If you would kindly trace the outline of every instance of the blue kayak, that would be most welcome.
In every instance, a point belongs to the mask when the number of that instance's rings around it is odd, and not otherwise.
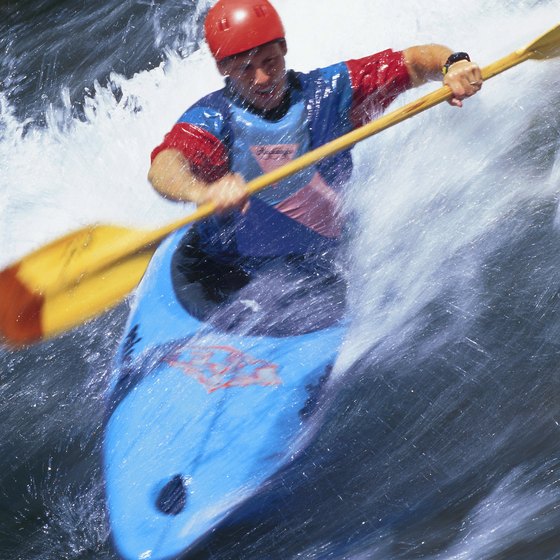
[[[182,241],[189,232],[185,227],[168,238],[157,251],[139,288],[115,362],[114,375],[110,388],[104,442],[104,475],[112,537],[118,553],[125,559],[171,559],[185,553],[220,523],[235,514],[235,509],[260,490],[269,478],[296,455],[313,432],[317,398],[333,363],[345,332],[343,320],[337,320],[319,329],[289,329],[279,335],[221,328],[220,323],[200,320],[187,310],[178,295],[172,272],[176,255]],[[250,312],[259,308],[259,301],[240,299]],[[306,316],[314,314],[299,303]]]

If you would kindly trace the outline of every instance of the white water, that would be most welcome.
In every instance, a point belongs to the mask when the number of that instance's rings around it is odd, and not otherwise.
[[[3,248],[0,262],[3,266],[57,236],[95,221],[150,227],[181,215],[186,210],[157,198],[146,181],[150,152],[186,107],[208,91],[218,88],[222,82],[207,52],[199,52],[184,61],[171,55],[167,67],[140,73],[128,81],[114,75],[113,80],[124,92],[119,103],[108,89],[96,88],[86,102],[88,123],[70,119],[66,111],[54,108],[48,115],[49,127],[22,136],[25,123],[15,121],[5,100],[1,99],[0,184],[0,236]],[[376,213],[375,250],[379,251],[380,241],[401,231],[404,215],[419,214],[418,204],[429,205],[429,198],[446,191],[453,160],[462,154],[454,180],[456,190],[498,156],[496,149],[509,149],[544,102],[552,102],[558,89],[557,61],[538,64],[528,63],[487,85],[479,99],[471,101],[463,111],[453,111],[448,107],[437,108],[356,149],[365,171],[368,188],[363,188],[358,207]],[[469,51],[483,65],[526,43],[548,28],[558,15],[558,2],[541,8],[518,8],[508,15],[511,8],[478,1],[458,9],[446,1],[397,5],[391,2],[353,2],[351,11],[341,2],[300,2],[287,0],[277,3],[287,27],[289,46],[288,61],[292,67],[304,70],[389,47],[402,48],[412,44],[434,41]],[[468,236],[472,226],[483,229],[493,213],[503,212],[498,202],[474,221],[468,213],[474,211],[472,200],[480,199],[480,188],[475,185],[459,204],[456,216],[447,216],[454,223],[465,218]],[[437,83],[403,97],[400,103],[433,89]],[[526,187],[518,189],[508,197],[532,196]],[[406,165],[394,166],[394,154]],[[430,225],[433,232],[443,225]],[[547,187],[539,184],[537,192]],[[380,213],[386,225],[379,222]]]

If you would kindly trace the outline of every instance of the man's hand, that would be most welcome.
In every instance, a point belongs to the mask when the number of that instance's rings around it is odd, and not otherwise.
[[[454,106],[462,107],[462,100],[475,94],[481,89],[483,81],[481,71],[478,65],[467,60],[461,60],[449,66],[448,72],[444,75],[443,83],[451,88],[453,96],[449,103]]]
[[[240,209],[242,213],[246,213],[250,205],[249,198],[249,194],[246,187],[246,183],[241,175],[229,173],[217,181],[208,186],[204,191],[204,193],[199,201],[199,204],[211,203],[215,205],[215,211],[218,213],[224,213],[236,209]]]
[[[414,86],[419,86],[430,80],[441,80],[443,66],[453,52],[449,47],[436,44],[412,46],[403,51],[404,61]],[[448,70],[443,79],[443,83],[451,88],[453,96],[449,104],[462,107],[462,100],[473,95],[479,91],[482,85],[482,74],[478,64],[466,60],[460,60],[448,66]]]

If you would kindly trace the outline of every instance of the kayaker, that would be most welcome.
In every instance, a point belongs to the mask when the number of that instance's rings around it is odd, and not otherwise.
[[[460,107],[463,100],[480,90],[482,83],[481,71],[465,52],[454,52],[445,46],[433,44],[410,47],[402,51],[386,50],[360,59],[346,61],[306,73],[286,69],[287,44],[282,20],[268,0],[219,0],[209,11],[205,20],[205,36],[219,71],[225,78],[225,87],[202,98],[185,112],[153,153],[149,179],[156,191],[168,199],[204,204],[211,201],[217,206],[217,214],[195,225],[183,245],[175,276],[176,286],[182,284],[183,301],[196,307],[192,311],[204,318],[210,311],[208,304],[221,302],[248,282],[258,271],[269,268],[271,261],[307,262],[318,278],[338,277],[330,265],[341,236],[340,195],[352,172],[351,150],[339,153],[249,198],[245,187],[246,182],[265,172],[272,170],[378,116],[400,93],[431,80],[441,80],[453,90],[451,104]],[[269,279],[278,284],[277,266]]]

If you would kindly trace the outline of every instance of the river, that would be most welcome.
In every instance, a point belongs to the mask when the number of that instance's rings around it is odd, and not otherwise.
[[[527,62],[489,81],[461,110],[443,104],[356,146],[356,169],[346,202],[357,218],[350,254],[350,332],[340,356],[324,425],[304,453],[269,485],[270,513],[257,524],[212,537],[196,559],[470,560],[543,560],[560,558],[560,228],[560,61]],[[31,2],[22,0],[0,4],[0,265],[4,267],[53,238],[93,222],[152,228],[184,215],[190,208],[157,198],[146,181],[150,151],[187,106],[222,83],[202,40],[201,23],[209,1],[81,2],[46,0]],[[113,559],[100,458],[106,392],[113,355],[129,310],[125,302],[102,317],[60,337],[26,349],[0,348],[0,558],[8,560]],[[560,20],[560,0],[477,0],[461,5],[441,0],[379,1],[276,0],[287,29],[289,66],[302,71],[381,50],[437,41],[468,53],[483,66],[527,44]],[[394,108],[436,88],[435,83],[403,95]]]

